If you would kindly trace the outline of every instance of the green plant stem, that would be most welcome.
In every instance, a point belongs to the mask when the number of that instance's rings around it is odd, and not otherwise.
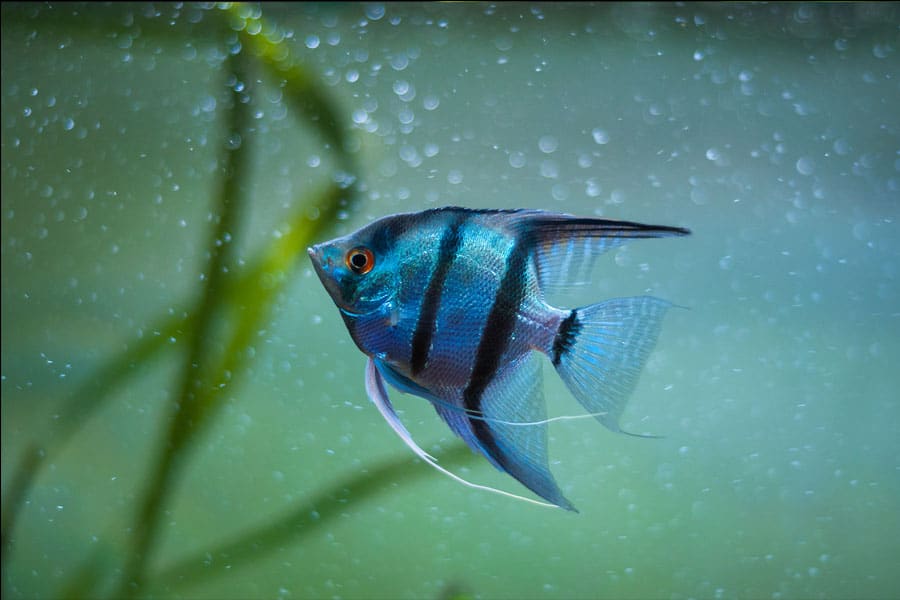
[[[288,44],[249,34],[246,29],[240,33],[243,43],[252,49],[262,66],[283,81],[287,99],[304,114],[332,148],[346,172],[342,179],[304,203],[282,237],[267,248],[262,257],[241,273],[233,269],[231,278],[222,276],[229,245],[219,248],[211,244],[210,269],[202,297],[181,317],[163,317],[153,334],[131,345],[124,354],[89,378],[63,405],[60,416],[51,426],[44,444],[32,444],[23,455],[9,483],[3,504],[0,564],[5,572],[13,531],[24,499],[43,465],[48,464],[110,396],[110,392],[138,370],[134,368],[165,348],[180,347],[170,343],[172,338],[189,341],[189,361],[182,374],[181,394],[151,480],[160,483],[149,487],[135,529],[134,545],[126,560],[123,593],[137,593],[146,558],[153,545],[159,513],[181,460],[181,450],[217,404],[219,385],[246,365],[244,354],[264,318],[303,249],[357,199],[357,190],[349,183],[356,171],[353,156],[346,151],[345,133],[338,125],[337,113],[310,74],[291,58]],[[218,368],[209,368],[208,353],[197,350],[214,345],[211,336],[211,314],[223,311],[225,306],[241,307],[234,333],[225,345]],[[244,179],[233,172],[239,150],[227,153],[229,177],[222,195],[237,194],[237,186],[228,184]],[[222,211],[214,242],[225,238],[217,234],[230,231],[227,220],[235,221],[235,211]],[[259,13],[245,8],[246,19],[259,21],[271,33],[275,30],[270,22],[262,22]],[[238,9],[233,7],[220,14],[239,15]],[[245,127],[236,130],[246,143]]]
[[[434,472],[414,457],[402,456],[366,468],[364,473],[351,476],[339,481],[282,515],[210,550],[180,561],[148,580],[148,585],[169,592],[171,588],[195,585],[221,573],[233,574],[289,544],[308,536],[351,508],[368,500],[376,494],[393,489],[391,484],[432,476]],[[450,467],[462,465],[477,460],[477,456],[466,446],[455,443],[452,447],[438,455],[441,464]]]
[[[33,443],[28,446],[16,467],[3,501],[2,532],[0,539],[0,563],[5,571],[14,529],[23,502],[43,466],[59,454],[71,438],[100,407],[111,392],[135,371],[135,366],[143,363],[163,348],[171,346],[169,340],[177,335],[187,334],[190,320],[178,317],[168,317],[159,328],[151,328],[155,332],[132,345],[116,360],[92,375],[63,405],[58,418],[53,419],[45,443]]]
[[[43,453],[39,445],[33,444],[27,448],[18,465],[12,480],[8,486],[8,492],[3,502],[4,510],[2,518],[2,532],[0,532],[0,562],[4,567],[4,576],[12,528],[15,523],[27,490],[29,489],[38,470],[43,457]]]
[[[224,173],[217,222],[209,247],[210,256],[201,308],[195,316],[196,322],[182,376],[179,398],[169,422],[169,431],[145,492],[134,528],[134,542],[125,564],[122,593],[126,596],[134,595],[140,590],[148,558],[156,541],[161,510],[171,490],[172,484],[183,461],[182,449],[204,422],[216,395],[211,392],[209,358],[212,354],[214,338],[214,322],[228,266],[233,263],[231,257],[244,182],[249,166],[247,139],[249,108],[236,92],[233,99],[227,136],[230,144],[239,139],[238,145],[226,150]],[[232,55],[227,71],[236,75],[238,81],[246,81],[241,55]]]

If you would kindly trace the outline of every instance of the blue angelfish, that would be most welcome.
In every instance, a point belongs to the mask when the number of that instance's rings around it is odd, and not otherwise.
[[[631,239],[688,235],[688,229],[565,215],[536,210],[475,210],[451,207],[384,217],[348,235],[308,249],[317,274],[338,308],[355,343],[368,357],[366,381],[368,394],[396,433],[426,462],[470,486],[499,491],[470,483],[443,469],[413,441],[389,402],[385,380],[400,391],[426,398],[456,435],[495,466],[553,505],[574,511],[548,468],[546,410],[542,394],[540,352],[547,356],[575,398],[605,427],[620,432],[618,421],[642,367],[657,339],[663,316],[671,303],[649,296],[614,299],[571,310],[552,306],[544,300],[554,291],[583,282],[596,256]]]

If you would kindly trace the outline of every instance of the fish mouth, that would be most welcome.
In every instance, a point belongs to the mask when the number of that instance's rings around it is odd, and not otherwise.
[[[322,247],[317,245],[317,246],[308,247],[307,252],[316,273],[319,278],[324,285],[328,286],[328,282],[332,277],[331,272],[333,268],[331,261],[326,259]]]
[[[328,246],[319,244],[307,248],[307,252],[313,265],[315,272],[328,293],[337,304],[341,301],[341,295],[338,283],[335,274],[335,268],[334,259],[327,250]]]
[[[330,271],[332,266],[330,260],[326,260],[321,245],[307,247],[307,252],[319,277],[324,280],[325,271]]]

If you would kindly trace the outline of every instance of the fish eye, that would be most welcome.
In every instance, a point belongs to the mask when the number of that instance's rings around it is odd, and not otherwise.
[[[353,272],[359,275],[364,275],[371,271],[374,266],[374,255],[368,248],[362,247],[350,249],[345,256],[345,262],[348,268]]]

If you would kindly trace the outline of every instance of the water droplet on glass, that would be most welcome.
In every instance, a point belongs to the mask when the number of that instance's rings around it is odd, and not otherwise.
[[[564,184],[558,183],[553,186],[551,190],[551,194],[554,199],[558,201],[563,201],[567,199],[569,195],[568,187]]]
[[[558,148],[558,142],[555,137],[548,135],[540,137],[538,145],[541,151],[545,153],[552,153]]]
[[[408,65],[409,61],[408,57],[404,54],[399,54],[391,58],[390,63],[392,68],[397,71],[401,71],[405,69]]]
[[[505,36],[499,36],[494,42],[495,47],[499,50],[505,52],[509,50],[513,47],[513,41],[511,37]]]
[[[306,37],[305,42],[306,47],[310,49],[316,49],[320,44],[320,40],[317,35],[311,34]]]
[[[512,152],[509,157],[509,164],[514,168],[522,168],[526,163],[526,159],[525,155],[521,152]]]
[[[609,141],[609,136],[607,132],[599,128],[592,129],[592,134],[594,142],[600,145],[606,145]]]
[[[373,5],[366,5],[365,12],[366,16],[369,20],[376,21],[382,18],[385,14],[385,9],[384,5],[380,4],[375,4]]]
[[[543,160],[540,167],[540,172],[543,177],[548,178],[554,178],[558,177],[559,170],[557,163],[551,160]]]
[[[392,89],[396,95],[401,96],[407,93],[409,89],[409,83],[403,80],[398,80],[393,83]]]
[[[242,138],[240,134],[233,132],[230,136],[229,134],[226,144],[227,150],[235,150],[240,148],[242,142]]]
[[[400,158],[406,162],[411,162],[415,161],[418,156],[418,154],[414,146],[404,145],[399,149],[398,153]]]
[[[807,176],[811,175],[815,170],[815,164],[812,158],[808,157],[802,157],[796,161],[796,170],[801,174]]]
[[[873,48],[872,52],[875,57],[879,59],[883,59],[888,57],[893,51],[893,47],[888,44],[876,44]]]
[[[407,107],[404,107],[398,114],[398,119],[402,124],[406,125],[411,124],[414,120],[414,112]]]
[[[439,98],[433,95],[429,95],[424,98],[423,103],[423,107],[429,111],[434,110],[439,107],[440,102]]]

